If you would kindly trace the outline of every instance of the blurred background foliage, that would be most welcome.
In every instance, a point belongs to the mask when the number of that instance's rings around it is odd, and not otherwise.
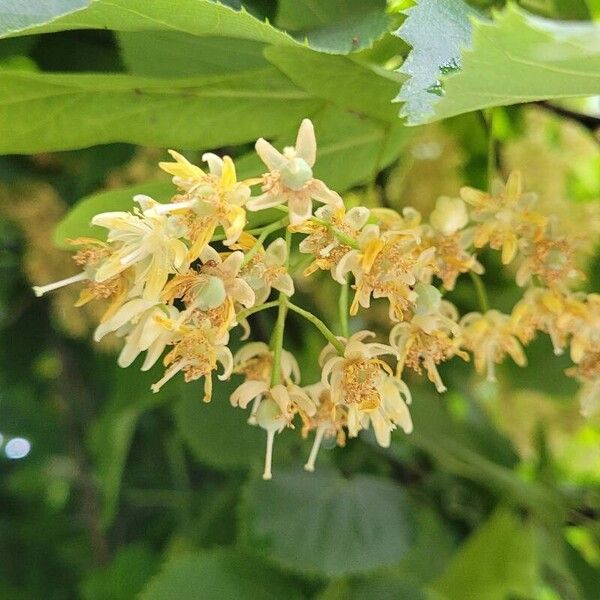
[[[116,367],[114,338],[92,345],[91,332],[103,308],[94,304],[75,310],[76,290],[68,288],[36,301],[29,286],[66,277],[74,271],[69,255],[52,243],[56,226],[58,242],[82,224],[62,221],[73,205],[106,208],[131,196],[128,186],[169,190],[155,164],[166,156],[163,148],[112,142],[66,151],[0,156],[0,584],[0,598],[98,600],[220,598],[275,598],[435,600],[598,600],[600,596],[600,421],[580,417],[575,384],[562,373],[568,362],[554,354],[544,338],[528,347],[529,368],[503,365],[497,386],[484,382],[457,359],[443,368],[450,390],[443,398],[412,379],[414,434],[395,434],[391,449],[380,449],[368,435],[322,452],[315,475],[301,471],[309,443],[284,433],[278,440],[272,483],[259,479],[264,440],[260,431],[245,425],[245,415],[228,407],[228,395],[236,382],[217,386],[211,405],[202,405],[199,385],[171,383],[155,396],[148,391],[157,374]],[[427,215],[439,195],[455,195],[462,184],[486,187],[487,138],[478,116],[473,113],[409,130],[388,120],[387,100],[369,116],[322,98],[314,109],[323,180],[344,193],[347,202],[415,207]],[[538,192],[543,207],[559,214],[572,235],[589,238],[585,290],[599,291],[600,255],[592,240],[600,233],[600,156],[597,121],[546,103],[497,109],[494,123],[502,173],[521,169],[527,189]],[[91,30],[50,33],[0,40],[0,72],[114,72],[170,78],[248,70],[267,64],[253,41],[232,55],[221,41],[192,39],[180,34],[141,34]],[[305,9],[310,2],[257,0],[243,3],[251,13],[302,33],[316,24]],[[521,293],[494,254],[483,254],[492,307],[508,310]],[[321,340],[292,317],[286,344],[314,382]],[[561,19],[589,19],[594,2],[554,0],[525,0],[519,4],[539,14]],[[370,48],[358,52],[352,66],[366,60],[393,68],[409,51],[404,42],[385,34]],[[335,323],[328,276],[298,283],[300,304],[317,309]],[[282,108],[272,137],[287,139],[305,110]],[[470,282],[461,280],[452,296],[462,313],[478,309]],[[241,171],[254,169],[249,144],[216,148],[241,158]],[[377,328],[386,320],[383,307],[355,320],[354,329]],[[254,335],[267,340],[272,318],[261,312],[253,320]],[[230,128],[255,117],[251,112],[231,115]],[[477,0],[471,4],[483,9],[504,6],[502,1]],[[202,144],[192,144],[182,150],[198,160]],[[395,9],[413,4],[396,0]]]

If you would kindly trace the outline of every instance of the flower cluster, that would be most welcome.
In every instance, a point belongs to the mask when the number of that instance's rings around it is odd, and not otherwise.
[[[221,366],[220,380],[239,375],[245,379],[230,396],[230,405],[249,411],[248,424],[265,429],[267,437],[264,478],[269,480],[275,434],[299,424],[303,437],[314,431],[314,442],[305,468],[312,472],[322,440],[331,437],[339,446],[371,426],[378,444],[389,447],[394,428],[410,433],[413,427],[409,409],[411,394],[404,378],[407,371],[426,374],[439,393],[447,390],[437,367],[456,356],[468,361],[472,354],[476,370],[494,379],[496,366],[507,354],[519,365],[526,364],[523,348],[540,330],[549,334],[558,353],[569,343],[575,367],[568,372],[582,381],[584,409],[589,414],[597,404],[600,387],[600,296],[572,292],[570,286],[583,276],[575,263],[576,245],[560,234],[557,222],[535,210],[535,196],[522,193],[520,177],[516,173],[489,194],[465,187],[458,198],[441,197],[426,221],[417,210],[407,207],[400,212],[385,208],[346,207],[341,197],[314,176],[316,142],[312,122],[303,120],[294,146],[280,152],[264,139],[257,140],[256,151],[268,169],[259,177],[239,180],[231,157],[204,154],[205,170],[171,150],[174,161],[159,164],[171,176],[178,191],[167,204],[139,194],[132,210],[97,214],[91,222],[107,231],[105,240],[82,238],[73,240],[79,272],[64,280],[34,289],[37,296],[72,283],[83,283],[78,306],[99,298],[110,303],[93,336],[98,340],[111,333],[124,340],[118,363],[125,368],[143,354],[142,370],[148,370],[162,358],[165,373],[152,387],[154,393],[180,372],[185,381],[204,379],[204,401],[211,402],[213,377]],[[463,316],[444,295],[453,290],[460,275],[470,274],[480,294],[484,293],[479,277],[484,270],[475,253],[486,246],[500,251],[504,265],[518,260],[517,284],[530,286],[510,316],[489,309]],[[300,368],[294,356],[284,349],[286,317],[290,311],[304,318],[324,336],[326,344],[319,358],[321,381],[302,387]],[[318,271],[328,272],[340,288],[338,336],[321,319],[292,302],[295,276],[309,277]],[[387,304],[391,324],[386,344],[370,340],[375,334],[367,330],[350,334],[347,320],[379,299]],[[250,315],[269,308],[278,310],[270,342],[250,341],[231,353],[230,332],[239,325],[245,341],[251,334]]]

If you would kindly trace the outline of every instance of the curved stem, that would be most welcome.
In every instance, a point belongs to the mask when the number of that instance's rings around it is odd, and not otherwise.
[[[284,218],[269,225],[262,228],[258,239],[249,251],[245,255],[242,263],[242,267],[246,265],[254,256],[262,246],[268,235],[288,225],[288,218]]]
[[[344,352],[344,345],[325,324],[322,320],[307,311],[288,301],[287,306],[289,309],[298,314],[313,324],[327,340],[336,350],[342,356]]]
[[[359,245],[357,241],[344,233],[333,226],[328,222],[313,216],[310,220],[311,221],[325,227],[341,242],[345,245],[355,249],[359,249]]]
[[[279,302],[278,300],[274,300],[269,302],[242,310],[238,314],[237,312],[236,318],[238,322],[245,319],[253,314],[273,307],[278,306]]]

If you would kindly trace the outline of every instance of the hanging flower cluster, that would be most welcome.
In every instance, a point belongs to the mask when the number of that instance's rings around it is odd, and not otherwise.
[[[371,426],[380,446],[389,446],[393,429],[411,433],[411,394],[403,378],[408,370],[426,374],[439,393],[446,390],[437,366],[457,356],[466,361],[473,355],[476,370],[494,381],[496,365],[508,355],[520,366],[527,362],[521,344],[528,344],[539,331],[548,333],[558,354],[569,344],[574,366],[568,373],[582,381],[582,410],[589,415],[600,405],[600,296],[569,291],[582,275],[575,263],[576,244],[560,234],[558,223],[535,210],[535,196],[522,193],[520,176],[513,172],[506,185],[494,188],[490,194],[464,187],[459,198],[441,197],[426,223],[415,209],[394,210],[359,206],[347,210],[341,197],[313,175],[317,145],[311,121],[302,121],[295,145],[280,152],[264,139],[257,140],[256,150],[268,170],[260,177],[238,181],[233,159],[205,153],[206,170],[194,165],[172,150],[173,162],[159,163],[172,176],[177,192],[168,204],[138,194],[132,211],[97,214],[91,222],[107,230],[106,241],[89,238],[73,239],[79,273],[65,280],[34,289],[37,296],[72,283],[83,284],[78,306],[98,298],[111,302],[94,334],[97,341],[112,332],[124,340],[118,363],[125,368],[143,353],[142,370],[148,370],[162,358],[165,373],[151,388],[156,392],[179,373],[187,381],[204,379],[204,402],[211,401],[214,374],[222,381],[236,375],[245,378],[229,398],[232,406],[248,411],[248,424],[264,428],[267,438],[264,478],[269,480],[275,434],[299,424],[303,437],[314,431],[314,442],[305,468],[312,472],[322,440],[331,437],[339,446]],[[487,309],[476,251],[487,246],[500,252],[505,266],[517,260],[516,283],[529,287],[510,315]],[[292,303],[295,276],[308,277],[321,269],[340,285],[340,336],[315,315]],[[321,381],[301,387],[301,370],[294,356],[283,348],[287,312],[292,311],[317,328],[327,342],[319,358]],[[391,324],[387,343],[374,342],[372,331],[349,332],[348,318],[371,306],[373,298],[387,302]],[[276,308],[277,314],[270,342],[250,341],[233,355],[228,345],[231,330],[240,325],[244,341],[252,334],[248,318],[255,312]],[[443,297],[463,274],[471,274],[481,299],[483,312],[460,316],[456,307]],[[251,228],[249,212],[258,213]]]

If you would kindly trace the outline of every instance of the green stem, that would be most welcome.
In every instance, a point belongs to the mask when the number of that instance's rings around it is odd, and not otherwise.
[[[284,218],[267,226],[263,227],[257,240],[250,250],[246,254],[242,263],[242,267],[249,263],[250,261],[262,246],[268,235],[288,225],[288,218]]]
[[[279,300],[274,300],[269,302],[243,310],[236,314],[236,318],[238,322],[248,318],[249,316],[253,314],[279,305]]]
[[[489,309],[489,303],[487,293],[484,285],[482,280],[480,276],[472,271],[469,272],[469,273],[475,288],[478,300],[482,313],[486,313]]]
[[[480,113],[483,125],[487,134],[488,141],[487,164],[487,173],[488,191],[491,191],[492,185],[498,170],[498,157],[496,141],[494,131],[494,119],[495,113],[493,108],[481,112]]]
[[[345,245],[355,249],[359,249],[359,243],[351,237],[334,227],[328,222],[313,216],[310,220],[311,221],[325,227],[340,241]]]
[[[278,301],[278,312],[276,324],[271,339],[271,350],[273,354],[273,366],[271,376],[271,388],[281,382],[281,359],[283,347],[283,341],[288,304],[287,297],[284,293],[280,293]],[[286,269],[289,267],[289,261],[291,246],[291,232],[287,229],[285,238],[287,250],[287,256],[285,265]]]
[[[323,321],[309,312],[288,301],[287,302],[287,307],[294,312],[298,314],[313,324],[319,331],[336,350],[342,356],[344,352],[344,345],[325,324]]]
[[[285,220],[281,218],[281,220],[274,223],[268,225],[255,228],[250,230],[244,231],[249,234],[254,235],[261,234],[265,229],[275,225],[275,223],[279,223]],[[224,234],[218,234],[211,237],[211,242],[221,241],[225,240],[227,236]],[[287,220],[286,224],[276,228],[272,231],[281,228],[287,225]]]
[[[349,285],[347,279],[341,287],[338,302],[338,307],[340,331],[343,337],[348,338],[349,336],[348,307]]]

